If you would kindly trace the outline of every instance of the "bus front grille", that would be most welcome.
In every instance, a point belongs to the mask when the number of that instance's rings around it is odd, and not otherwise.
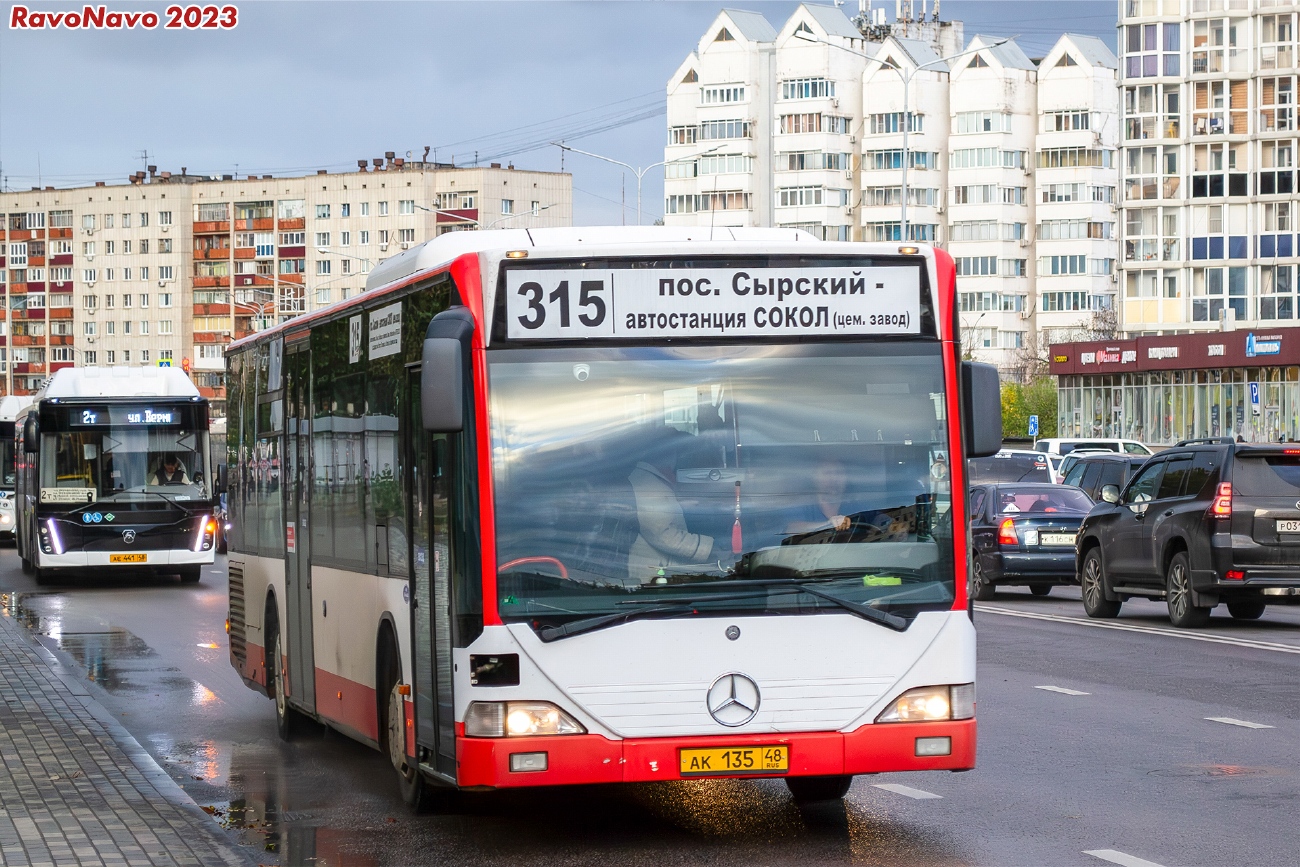
[[[246,662],[246,613],[244,589],[244,576],[242,564],[228,562],[228,579],[229,601],[228,606],[229,628],[229,643],[232,659],[241,672]]]

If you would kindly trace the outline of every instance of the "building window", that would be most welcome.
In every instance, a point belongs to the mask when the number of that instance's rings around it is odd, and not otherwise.
[[[51,360],[55,362],[65,362],[73,360],[73,347],[67,346],[57,346],[51,348]]]
[[[315,235],[315,247],[328,247],[330,244],[330,232],[317,232]]]
[[[97,353],[93,349],[88,351],[83,351],[83,356],[84,364],[88,366],[93,366],[97,364]]]
[[[116,363],[116,352],[113,350],[107,350],[106,353],[106,363],[111,365]]]
[[[148,212],[141,212],[139,215],[139,226],[142,228],[147,228],[149,224],[149,216]]]
[[[158,240],[158,252],[162,254],[172,253],[172,239],[168,238],[163,238]]]
[[[789,80],[782,82],[782,98],[787,100],[817,98],[830,98],[835,96],[835,82],[822,78],[804,78]]]
[[[955,205],[960,204],[1010,204],[1021,205],[1025,204],[1027,187],[1009,187],[994,185],[964,185],[952,188],[951,203]]]
[[[331,260],[316,260],[316,276],[326,276],[331,274]]]
[[[872,135],[902,133],[903,117],[901,112],[873,113],[869,118],[869,131]],[[912,133],[923,133],[923,123],[924,115],[908,111],[908,131]]]
[[[315,302],[317,306],[323,306],[331,303],[331,289],[327,287],[323,287],[315,289]]]
[[[774,171],[830,170],[847,171],[851,166],[850,154],[841,152],[797,151],[777,153]],[[752,170],[752,158],[744,155],[712,155],[700,158],[701,174],[716,172],[711,170],[706,172],[705,165],[711,161],[721,165],[717,173],[734,172],[748,172]]]
[[[173,224],[173,217],[171,211],[160,211],[158,214],[158,224],[161,226],[169,226]]]
[[[141,353],[141,363],[145,364],[149,363],[150,359],[150,350],[146,349],[142,349],[140,355]]]
[[[1011,132],[1011,114],[1005,112],[983,111],[972,111],[970,112],[959,112],[954,115],[952,130],[954,134],[970,134],[974,133]]]
[[[330,218],[330,204],[318,204],[315,208],[315,214],[317,219],[326,219]]]
[[[94,311],[97,307],[98,296],[93,294],[88,294],[83,296],[83,307],[85,310]]]
[[[159,293],[158,297],[159,303],[159,307],[166,308],[170,308],[172,305],[172,293]]]
[[[305,232],[284,232],[280,234],[280,244],[283,246],[301,246],[305,245]]]
[[[722,86],[709,86],[701,89],[701,102],[705,105],[745,102],[745,87],[741,85],[724,85]]]
[[[140,281],[148,281],[149,277],[149,266],[143,266],[139,269],[140,273]]]
[[[73,305],[73,295],[70,293],[52,293],[50,296],[50,306],[53,308],[71,308]]]
[[[342,231],[340,234],[340,246],[351,246],[351,231]]]
[[[38,309],[46,307],[46,299],[44,293],[31,293],[26,296],[26,305],[29,310],[34,308]]]
[[[126,229],[131,227],[131,213],[122,213],[121,216],[121,228]]]
[[[82,219],[82,229],[93,231],[96,227],[96,219],[94,214],[83,214]]]
[[[360,204],[360,216],[364,217],[370,215],[370,202],[364,202]]]
[[[378,202],[378,216],[387,216],[389,213],[389,203],[386,201]]]
[[[162,349],[159,353],[160,360],[165,360],[169,361],[173,360],[173,349]]]
[[[163,281],[170,281],[174,279],[174,266],[159,266],[159,279]]]
[[[676,126],[668,128],[668,145],[677,145],[694,144],[697,140],[698,127],[692,125],[690,126]]]
[[[158,324],[159,326],[158,330],[160,335],[169,335],[173,333],[173,325],[172,320],[160,320]]]
[[[345,218],[350,217],[350,203],[341,203],[340,206],[340,217]]]
[[[93,284],[96,280],[97,273],[95,269],[83,269],[83,282]]]
[[[501,213],[504,215],[508,215],[513,213],[514,202],[510,199],[501,199]]]
[[[83,334],[86,336],[95,336],[97,332],[96,330],[97,324],[93,321],[87,321],[83,323]]]
[[[1288,320],[1296,318],[1296,299],[1295,266],[1291,265],[1263,266],[1260,271],[1261,282],[1259,303],[1260,319],[1278,320],[1283,319]]]
[[[364,246],[370,244],[370,232],[367,230],[361,230],[359,233],[359,244]]]
[[[415,204],[414,200],[399,200],[399,215],[413,215],[415,211]]]
[[[1076,147],[1047,149],[1038,152],[1038,168],[1089,167],[1111,168],[1113,160],[1113,154],[1110,150]]]
[[[1005,223],[989,220],[981,221],[959,221],[951,224],[949,241],[1007,241],[1020,240],[1026,237],[1026,223]]]
[[[864,240],[871,241],[903,241],[901,222],[871,222],[864,224]],[[908,240],[931,243],[937,239],[937,224],[909,223],[908,228]]]
[[[897,206],[901,203],[902,195],[901,186],[880,186],[863,188],[862,205],[875,207],[888,206]],[[939,190],[934,188],[927,188],[908,186],[908,203],[915,206],[934,207],[940,204]]]
[[[735,119],[731,120],[717,120],[701,122],[699,138],[705,141],[709,140],[747,138],[750,136],[750,126],[748,120]]]

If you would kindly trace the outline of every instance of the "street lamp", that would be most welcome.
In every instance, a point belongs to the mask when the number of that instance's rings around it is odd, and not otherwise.
[[[644,176],[650,169],[667,164],[669,162],[677,162],[700,157],[726,147],[725,143],[693,155],[689,157],[682,157],[656,162],[641,168],[634,167],[627,163],[604,156],[568,146],[560,142],[551,142],[551,144],[565,150],[584,155],[621,166],[634,173],[637,180],[637,207],[638,227],[642,222],[642,181]]]
[[[909,101],[910,83],[916,73],[934,66],[947,63],[962,57],[999,46],[1013,40],[1016,37],[1009,37],[945,57],[940,57],[914,67],[906,68],[884,59],[859,53],[850,48],[821,40],[802,30],[794,35],[803,40],[845,50],[898,72],[903,85],[902,130],[903,134],[902,149],[901,210],[901,240],[906,243],[909,239],[907,210],[908,202],[908,173],[910,160],[909,137],[910,122],[909,111]]]

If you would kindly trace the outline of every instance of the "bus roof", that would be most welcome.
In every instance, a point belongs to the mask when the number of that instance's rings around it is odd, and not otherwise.
[[[83,398],[154,397],[199,398],[199,392],[187,375],[180,368],[160,367],[83,367],[59,369],[33,397],[37,401],[48,398],[69,399]]]
[[[16,420],[19,413],[31,405],[33,399],[29,396],[10,395],[0,398],[0,422],[11,422]]]

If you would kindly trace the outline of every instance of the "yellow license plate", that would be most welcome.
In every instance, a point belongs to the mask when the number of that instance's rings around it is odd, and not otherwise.
[[[147,554],[141,553],[136,553],[132,554],[110,554],[109,563],[142,563],[147,562]]]
[[[735,747],[699,749],[681,749],[680,754],[680,772],[682,776],[735,775],[786,772],[789,766],[789,746],[778,745],[774,746]]]

